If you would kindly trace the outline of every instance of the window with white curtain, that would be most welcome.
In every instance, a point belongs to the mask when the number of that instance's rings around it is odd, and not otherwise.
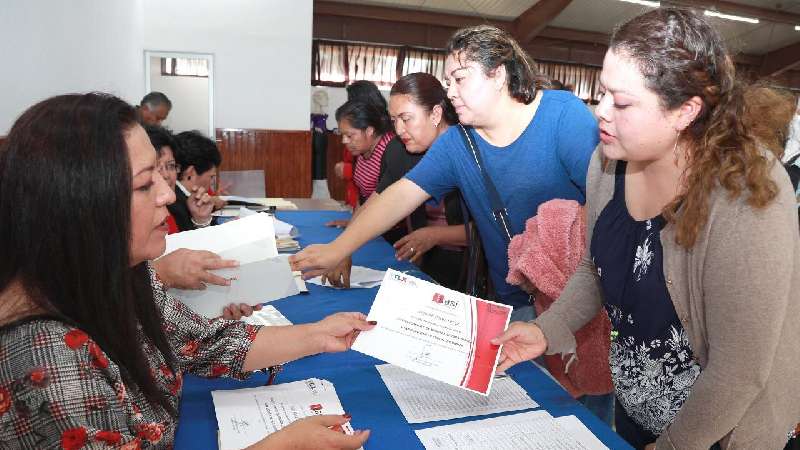
[[[161,58],[161,68],[162,75],[169,76],[180,76],[203,77],[207,78],[209,75],[207,59],[177,58]]]

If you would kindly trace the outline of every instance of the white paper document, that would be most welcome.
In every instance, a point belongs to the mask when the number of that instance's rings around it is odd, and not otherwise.
[[[381,285],[386,273],[387,272],[360,266],[352,266],[350,277],[350,288],[372,288]],[[320,277],[317,277],[307,280],[307,282],[323,286],[337,288],[328,284],[323,284]]]
[[[506,305],[475,298],[388,268],[367,318],[378,322],[371,331],[361,332],[354,342],[352,349],[431,378],[485,395],[490,392],[499,356],[499,347],[492,345],[490,340],[502,333],[507,327],[512,308]]]
[[[255,388],[211,392],[219,431],[220,450],[238,450],[249,446],[261,440],[270,434],[281,429],[294,421],[308,416],[334,414],[345,414],[332,383],[322,379],[311,378],[306,380]],[[350,423],[345,423],[340,431],[348,434],[354,434]]]
[[[252,325],[275,326],[292,325],[292,323],[279,311],[272,305],[264,305],[261,310],[254,311],[252,315],[248,317],[241,317],[241,321]]]
[[[546,411],[535,411],[431,428],[416,431],[417,436],[427,450],[516,450],[520,449],[537,450],[608,450],[605,446],[592,435],[593,440],[586,441],[582,436],[562,427],[558,419],[553,419]],[[565,422],[569,426],[573,426],[574,421]]]
[[[529,397],[525,390],[509,377],[495,379],[490,396],[484,396],[419,375],[394,365],[385,364],[376,366],[381,377],[408,423],[420,423],[451,419],[536,408],[538,404]]]
[[[231,303],[246,303],[252,305],[271,301],[296,294],[298,290],[287,259],[278,257],[272,218],[265,214],[257,214],[252,216],[210,227],[168,235],[166,240],[167,246],[165,254],[180,248],[211,251],[226,259],[236,260],[241,264],[237,268],[217,270],[213,273],[232,280],[230,286],[220,286],[208,284],[205,290],[188,290],[172,289],[168,291],[196,312],[207,317],[221,316],[224,307]]]

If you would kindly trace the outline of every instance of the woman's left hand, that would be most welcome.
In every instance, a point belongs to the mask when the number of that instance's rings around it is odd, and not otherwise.
[[[396,252],[396,258],[399,260],[408,260],[413,263],[417,264],[425,253],[433,247],[437,245],[438,240],[435,227],[425,227],[418,229],[398,240],[394,245]]]
[[[227,320],[239,320],[243,317],[247,317],[252,316],[253,312],[258,311],[262,309],[262,305],[260,304],[253,306],[243,303],[238,304],[234,303],[231,303],[223,309],[223,313],[222,317]]]
[[[373,321],[369,323],[366,319],[366,315],[356,312],[341,312],[329,316],[314,324],[316,333],[320,340],[323,352],[340,352],[348,350],[352,345],[359,332],[372,329],[377,324]]]

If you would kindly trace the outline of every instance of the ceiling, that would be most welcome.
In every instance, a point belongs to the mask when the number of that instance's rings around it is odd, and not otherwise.
[[[721,2],[711,1],[690,1],[686,0],[682,3],[705,4],[726,4],[730,7],[742,6],[759,8],[772,16],[771,20],[761,19],[759,24],[752,24],[710,17],[708,18],[724,36],[731,50],[752,55],[764,55],[796,43],[800,43],[800,32],[794,29],[799,23],[780,23],[778,21],[789,22],[794,15],[800,16],[800,0],[729,0]],[[343,3],[371,5],[472,16],[503,20],[514,20],[529,8],[541,0],[336,0]],[[573,0],[547,25],[555,27],[610,34],[615,25],[650,8],[617,0]],[[720,6],[719,11],[727,12]]]

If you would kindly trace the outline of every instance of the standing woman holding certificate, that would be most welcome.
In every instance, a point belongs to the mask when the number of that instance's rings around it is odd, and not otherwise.
[[[760,142],[766,143],[743,118],[749,105],[736,77],[734,64],[719,35],[703,18],[690,11],[662,7],[632,19],[615,30],[603,64],[601,83],[605,93],[597,109],[603,143],[589,167],[585,258],[556,303],[532,323],[515,322],[493,343],[503,345],[499,370],[546,353],[566,355],[575,351],[574,332],[604,307],[610,316],[614,337],[609,355],[616,397],[616,431],[636,448],[681,449],[737,448],[781,449],[800,418],[800,396],[798,392],[800,349],[800,240],[794,191],[780,162],[781,148],[765,148]]]
[[[281,327],[256,327],[242,322],[202,318],[165,292],[148,261],[164,253],[168,204],[176,197],[158,172],[156,152],[136,118],[136,110],[118,98],[104,94],[60,95],[33,106],[18,118],[0,149],[0,247],[4,250],[0,268],[0,441],[16,448],[172,448],[184,372],[206,377],[248,378],[252,371],[317,353],[348,350],[359,330],[372,328],[361,313],[340,313],[311,324]],[[348,421],[347,416],[320,416],[298,420],[253,445],[251,449],[318,448],[359,448],[369,436],[368,431],[346,436],[328,428]]]
[[[510,237],[521,232],[527,219],[535,215],[539,204],[555,198],[571,199],[583,203],[586,172],[592,152],[598,141],[597,123],[588,108],[570,92],[541,89],[550,82],[537,74],[535,64],[508,33],[492,26],[482,25],[460,30],[449,40],[445,65],[447,93],[464,127],[452,126],[436,140],[419,163],[401,179],[384,190],[377,199],[361,211],[340,237],[330,244],[311,246],[290,258],[295,267],[311,276],[324,274],[370,239],[381,234],[432,197],[438,201],[455,189],[459,190],[479,231],[497,300],[514,307],[514,318],[533,318],[533,308],[528,294],[504,281],[508,271],[507,247]],[[490,201],[490,192],[496,190],[499,205]],[[494,212],[504,208],[508,215],[501,220]],[[481,156],[482,164],[478,166],[475,153]]]

